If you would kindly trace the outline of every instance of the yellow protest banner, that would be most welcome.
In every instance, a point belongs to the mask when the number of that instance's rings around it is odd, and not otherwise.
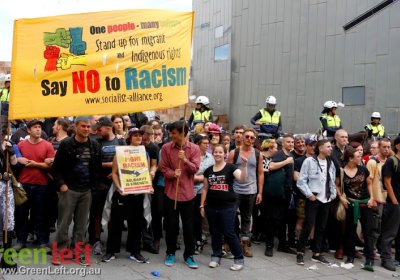
[[[12,77],[9,115],[9,119],[125,113],[167,108],[184,104],[188,102],[188,92],[193,24],[193,12],[179,12],[159,10],[124,10],[104,12],[68,15],[41,18],[16,20],[14,24],[13,54],[11,71]]]
[[[146,155],[146,151],[144,146],[116,146],[116,156],[121,187],[123,193],[130,194],[150,193],[152,190],[152,184],[151,179],[149,174],[148,163]]]

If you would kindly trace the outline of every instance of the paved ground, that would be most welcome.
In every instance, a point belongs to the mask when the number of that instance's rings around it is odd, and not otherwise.
[[[245,268],[241,271],[235,273],[228,269],[234,260],[223,259],[220,267],[212,269],[208,267],[210,251],[210,245],[206,245],[203,254],[195,257],[201,266],[196,270],[188,268],[184,263],[182,259],[182,250],[177,251],[177,263],[172,267],[166,267],[163,263],[164,254],[154,255],[143,251],[143,255],[150,258],[150,264],[142,264],[134,263],[128,259],[128,254],[123,251],[117,256],[118,258],[108,263],[101,263],[96,256],[93,256],[95,263],[86,269],[86,273],[91,269],[96,269],[102,273],[99,275],[87,275],[84,279],[112,279],[116,280],[123,279],[186,279],[202,279],[206,280],[211,279],[244,279],[248,280],[257,279],[277,279],[281,280],[290,279],[311,279],[332,280],[336,279],[340,280],[355,279],[398,279],[400,272],[400,266],[398,272],[392,273],[380,267],[378,260],[373,273],[361,270],[361,260],[357,260],[353,268],[348,270],[340,267],[330,267],[320,264],[316,264],[310,260],[310,253],[306,254],[304,268],[295,264],[295,256],[282,253],[275,252],[274,257],[268,258],[264,256],[264,245],[253,245],[254,258],[245,258]],[[73,275],[3,275],[3,277],[0,272],[0,280],[17,279],[81,279],[83,276]],[[333,255],[328,253],[325,258],[341,266],[339,262],[333,258]],[[85,269],[77,265],[68,265],[65,269]],[[157,270],[160,274],[160,277],[155,277],[150,273]],[[318,269],[313,270],[307,269],[313,266]],[[50,265],[52,269],[61,268]],[[41,266],[30,266],[35,268],[48,266]],[[162,246],[163,252],[166,248]],[[50,263],[50,256],[48,260]]]

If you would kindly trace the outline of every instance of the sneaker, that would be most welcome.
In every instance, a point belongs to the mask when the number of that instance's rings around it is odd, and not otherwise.
[[[103,247],[102,243],[100,242],[102,241],[97,241],[93,246],[92,250],[94,255],[102,255]]]
[[[91,264],[91,262],[88,262],[83,254],[79,259],[79,264],[82,266],[87,267],[85,266],[90,266]]]
[[[32,243],[35,242],[36,239],[35,238],[34,234],[30,233],[28,233],[27,237],[27,241],[28,243]]]
[[[101,259],[102,262],[107,262],[107,263],[116,258],[114,254],[108,253],[106,253]]]
[[[235,258],[234,257],[234,256],[231,252],[227,252],[223,250],[222,253],[222,258],[231,259]]]
[[[52,249],[47,245],[49,244],[42,244],[38,246],[40,250],[41,249],[44,249],[47,255],[50,255],[52,253]]]
[[[52,233],[56,232],[56,228],[55,225],[51,225],[49,228],[49,232]]]
[[[230,270],[234,271],[238,271],[243,269],[244,265],[244,260],[242,259],[238,259],[234,260],[234,262],[233,266],[230,267]]]
[[[17,252],[19,252],[21,249],[26,248],[26,245],[22,243],[18,243],[20,242],[16,243],[12,248]]]
[[[129,259],[135,261],[139,263],[147,263],[148,261],[149,260],[145,258],[139,253],[135,254],[131,255],[130,254]]]
[[[324,264],[330,264],[329,260],[328,262],[322,255],[315,256],[317,255],[313,255],[311,259],[312,261],[317,262]]]
[[[214,268],[220,265],[220,260],[222,260],[218,257],[211,257],[211,260],[209,264],[209,267]]]
[[[262,234],[255,234],[253,235],[252,235],[250,239],[252,241],[250,242],[257,245],[261,244],[260,235]]]
[[[277,251],[280,252],[296,255],[297,253],[297,252],[289,247],[290,246],[287,246],[283,247],[279,247],[278,246]]]
[[[53,259],[52,257],[52,264],[56,266],[61,265],[62,264],[60,259],[58,257],[54,257]]]
[[[142,247],[144,248],[141,250],[149,252],[153,254],[159,254],[159,250],[157,250],[153,244],[149,244]]]
[[[270,246],[266,247],[264,255],[268,257],[272,257],[273,255],[273,247],[268,247]]]
[[[167,255],[166,256],[164,262],[165,265],[168,266],[173,266],[175,263],[175,255],[173,254],[169,254]]]
[[[186,258],[185,261],[185,262],[189,268],[196,269],[198,268],[198,265],[196,261],[193,256],[190,256]]]
[[[391,260],[386,260],[388,261],[384,260],[386,261],[382,261],[381,266],[388,270],[392,271],[396,271],[396,267],[395,266]]]
[[[304,255],[300,253],[297,253],[296,259],[296,263],[299,265],[304,265]]]
[[[367,271],[374,272],[374,267],[373,269],[374,261],[372,260],[366,260],[366,261],[363,268],[362,269]]]
[[[203,241],[196,241],[195,248],[195,255],[197,255],[201,254],[201,253],[203,250],[203,246],[204,246],[202,242]]]

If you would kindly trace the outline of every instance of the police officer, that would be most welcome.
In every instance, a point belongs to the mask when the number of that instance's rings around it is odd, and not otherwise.
[[[251,118],[250,122],[254,125],[260,125],[260,132],[262,133],[273,134],[277,138],[281,132],[282,128],[281,113],[275,109],[277,103],[277,99],[273,96],[268,96],[266,99],[266,107],[259,110],[256,115]]]
[[[193,126],[200,122],[213,121],[212,110],[211,111],[208,107],[209,103],[210,103],[208,97],[204,96],[198,96],[195,102],[196,102],[196,108],[193,110],[188,122],[189,127],[192,127],[193,122]]]
[[[10,91],[10,86],[11,76],[12,75],[9,74],[5,75],[4,86],[5,87],[1,89],[0,94],[0,101],[1,125],[3,125],[7,124],[8,120],[9,99]]]
[[[342,127],[341,121],[339,117],[336,113],[337,107],[337,103],[334,101],[326,101],[324,104],[324,108],[320,117],[320,121],[323,132],[325,135],[325,131],[327,137],[334,137],[336,131]]]
[[[369,134],[370,135],[380,138],[382,138],[386,137],[385,129],[383,125],[380,123],[381,119],[381,114],[378,112],[373,112],[371,115],[371,123],[367,124],[365,127],[365,129]]]

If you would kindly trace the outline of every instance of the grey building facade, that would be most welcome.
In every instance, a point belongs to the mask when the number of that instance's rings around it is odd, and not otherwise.
[[[297,133],[314,132],[319,128],[319,118],[324,102],[328,100],[343,102],[346,106],[337,110],[345,128],[350,132],[360,131],[370,120],[371,112],[378,111],[382,114],[382,122],[389,134],[398,134],[400,129],[400,1],[395,1],[345,32],[343,26],[383,2],[382,0],[194,0],[195,22],[192,68],[192,94],[209,96],[216,114],[228,114],[231,129],[237,124],[250,124],[250,119],[261,108],[265,106],[265,98],[269,95],[274,95],[278,100],[277,109],[282,112],[284,131]]]

